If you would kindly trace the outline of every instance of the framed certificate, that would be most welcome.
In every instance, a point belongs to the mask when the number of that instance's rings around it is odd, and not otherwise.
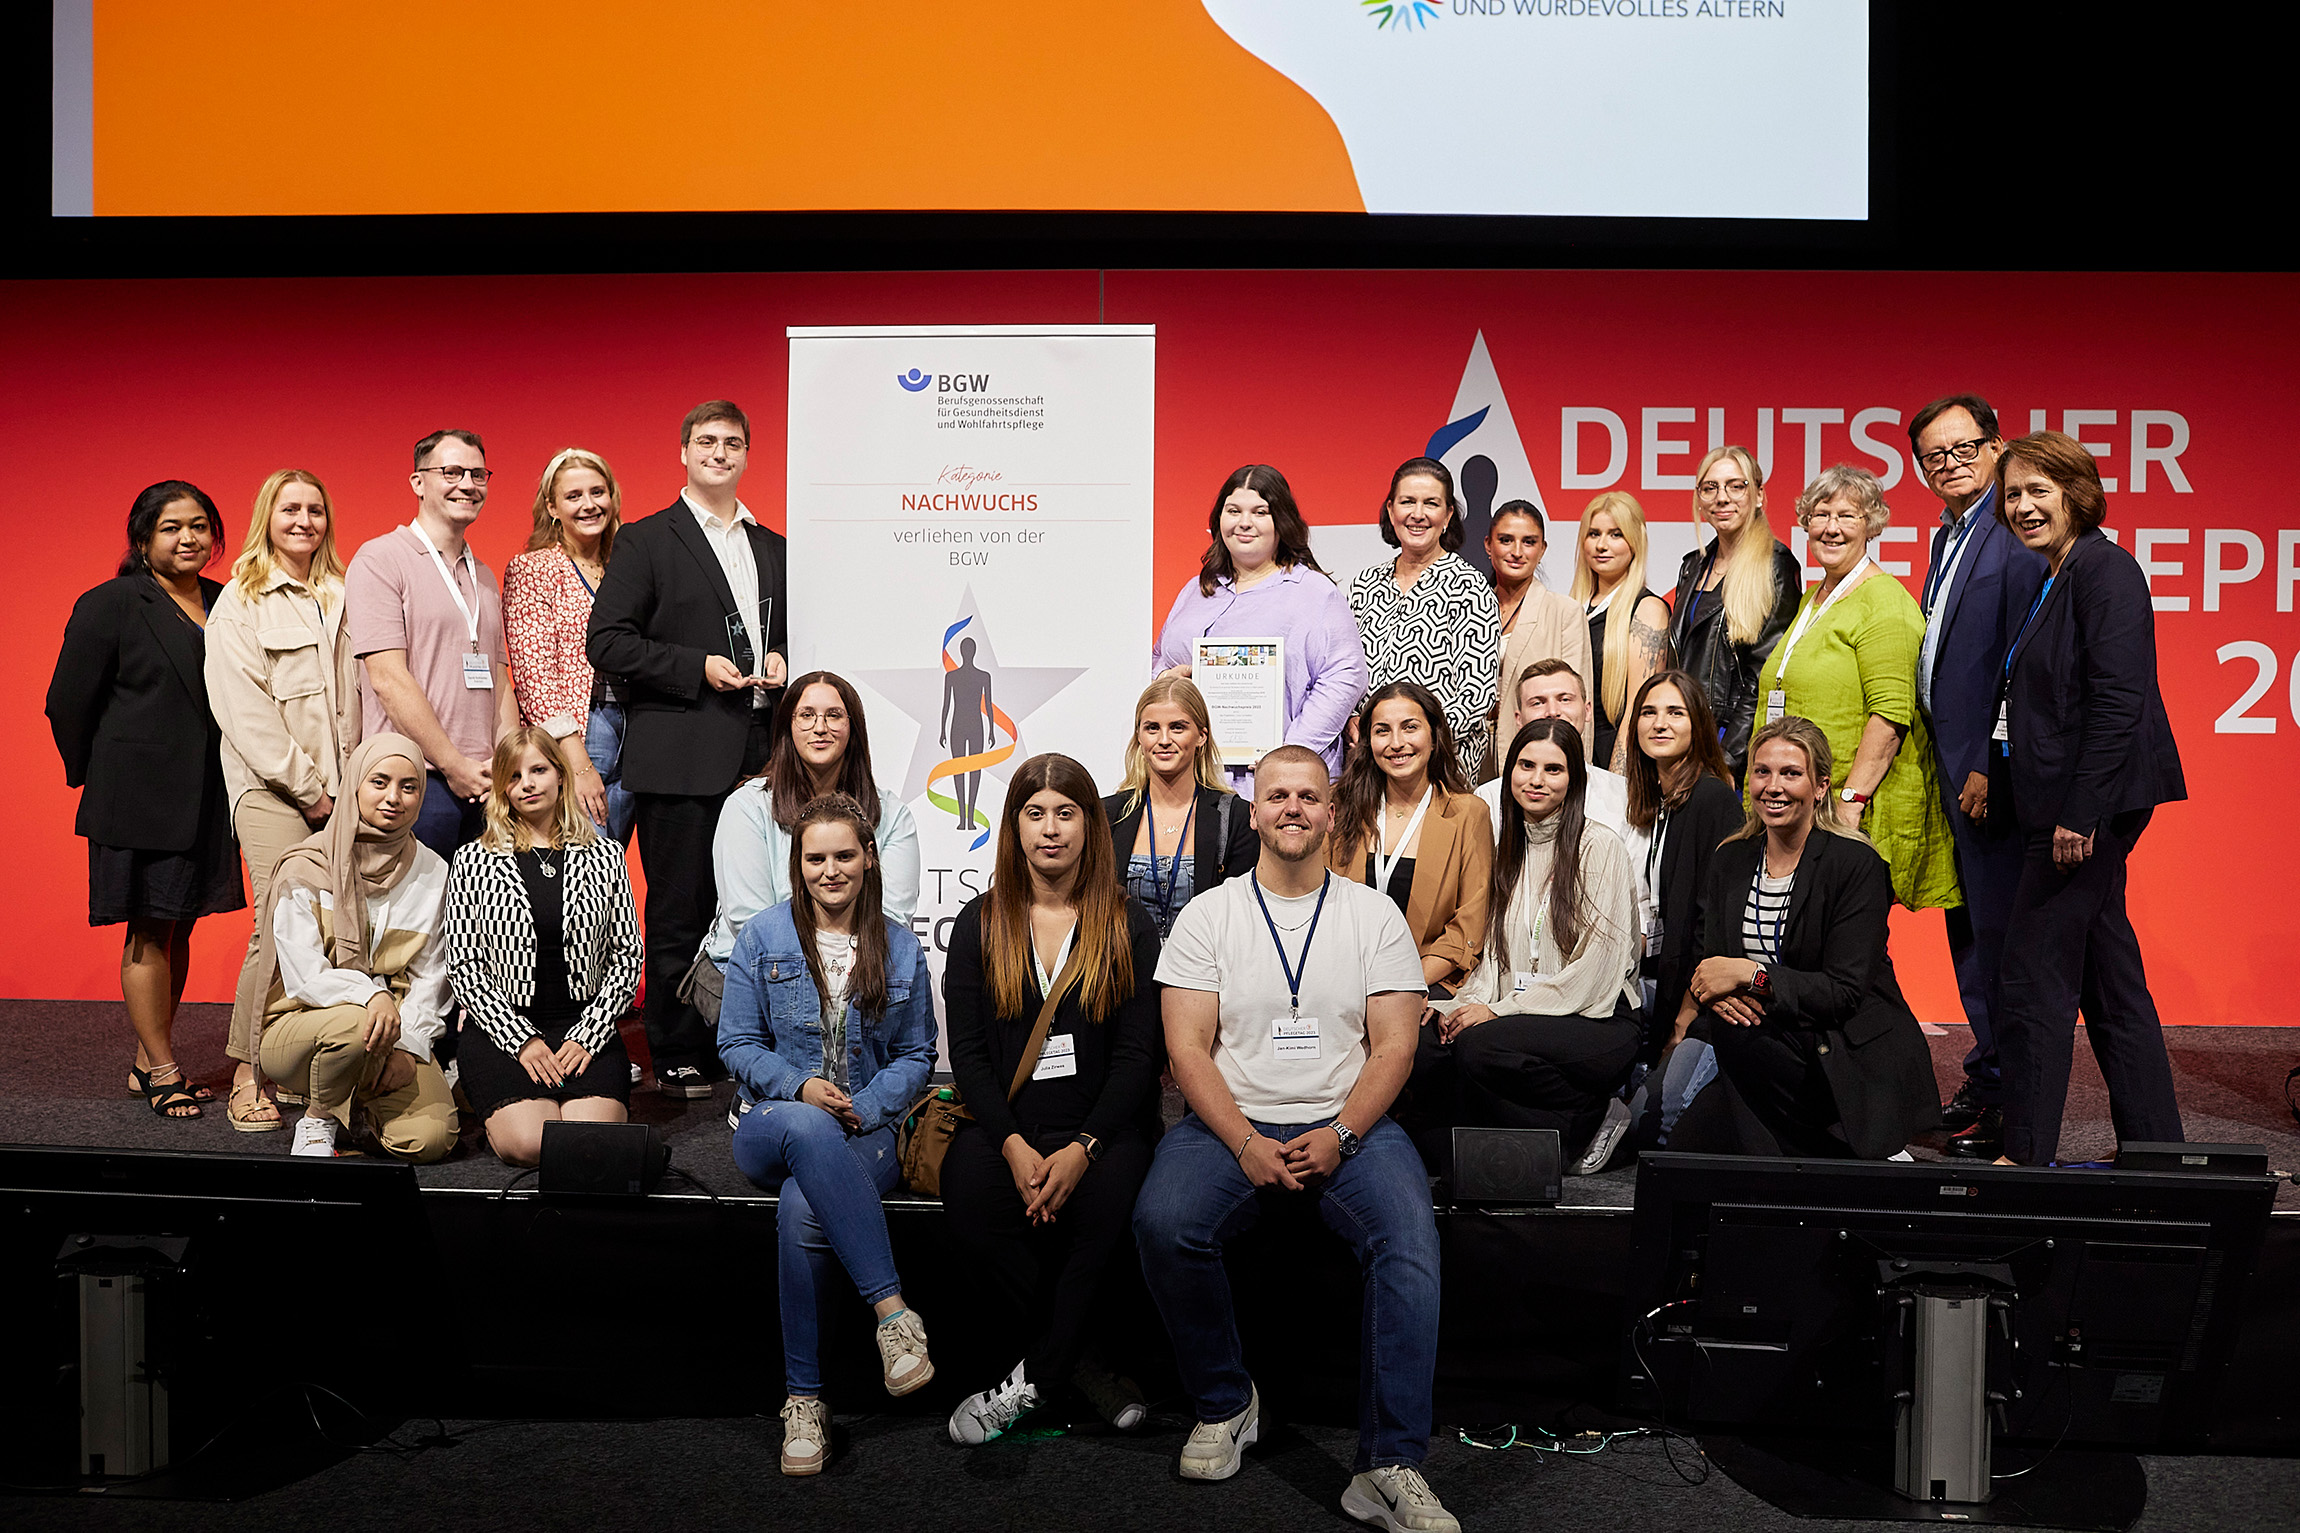
[[[1284,742],[1284,639],[1223,637],[1198,639],[1193,643],[1192,678],[1205,700],[1224,765],[1252,767],[1263,754]]]

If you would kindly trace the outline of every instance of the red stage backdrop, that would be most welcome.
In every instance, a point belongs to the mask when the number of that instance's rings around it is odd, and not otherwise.
[[[236,553],[256,484],[275,467],[308,467],[330,485],[348,547],[407,519],[408,446],[439,425],[482,431],[501,477],[473,541],[496,569],[524,542],[535,475],[551,451],[579,443],[614,463],[634,517],[670,502],[679,486],[676,421],[699,398],[734,397],[756,422],[747,503],[780,526],[787,324],[1146,321],[1159,327],[1157,614],[1195,568],[1213,489],[1241,461],[1279,464],[1315,525],[1370,522],[1393,468],[1446,424],[1480,333],[1547,507],[1569,521],[1600,488],[1630,489],[1658,527],[1690,521],[1689,475],[1713,437],[1771,449],[1776,532],[1810,469],[1851,460],[1884,478],[1896,521],[1879,557],[1917,584],[1937,507],[1908,464],[1903,423],[1929,397],[1975,389],[1996,404],[2009,435],[2046,423],[2092,445],[2111,484],[2109,526],[2152,574],[2164,687],[2194,797],[2160,815],[2133,864],[2132,906],[2167,1022],[2276,1023],[2269,996],[2293,927],[2274,891],[2300,834],[2278,809],[2300,738],[2300,516],[2290,511],[2277,428],[2300,411],[2288,361],[2300,339],[2293,277],[1638,273],[1074,273],[9,284],[0,291],[0,455],[15,489],[7,518],[18,572],[6,610],[12,844],[0,900],[0,996],[90,998],[116,996],[117,932],[85,926],[85,853],[40,708],[64,620],[75,595],[111,574],[133,493],[159,477],[189,477],[218,500]],[[1959,1021],[1937,914],[1901,915],[1894,955],[1920,1017]],[[201,924],[190,997],[227,999],[247,927],[240,915]],[[796,572],[883,600],[868,568]]]

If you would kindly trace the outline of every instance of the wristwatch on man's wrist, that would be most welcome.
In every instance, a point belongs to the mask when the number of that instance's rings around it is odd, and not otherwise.
[[[1363,1147],[1363,1140],[1338,1119],[1329,1125],[1337,1137],[1341,1158],[1346,1159],[1353,1157]]]

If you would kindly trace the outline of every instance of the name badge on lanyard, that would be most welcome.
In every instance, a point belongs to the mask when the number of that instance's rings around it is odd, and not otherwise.
[[[1321,1058],[1321,1037],[1319,1021],[1315,1016],[1282,1015],[1273,1019],[1273,1056],[1282,1059],[1315,1060]]]
[[[466,626],[470,649],[461,657],[463,682],[467,690],[492,690],[494,685],[491,662],[480,650],[478,612],[472,602],[466,601],[463,591],[451,572],[447,561],[430,539],[418,521],[409,525],[424,548]],[[468,563],[470,556],[467,548],[462,559]],[[477,582],[474,570],[475,596]]]
[[[2009,705],[2001,701],[1991,737],[1994,742],[2009,744]]]
[[[1776,687],[1767,693],[1765,723],[1770,724],[1778,721],[1786,716],[1786,694],[1784,689]]]
[[[1074,1036],[1069,1034],[1049,1036],[1045,1039],[1038,1062],[1030,1077],[1034,1082],[1075,1076],[1078,1071]]]
[[[464,686],[472,690],[493,690],[493,681],[491,665],[486,656],[473,652],[467,652],[461,657]]]
[[[1866,553],[1828,596],[1817,604],[1807,602],[1782,644],[1775,670],[1777,685],[1767,693],[1765,722],[1771,724],[1786,716],[1786,680],[1789,663],[1798,643],[1808,630],[1826,617],[1830,609],[1856,582],[1869,562]]]

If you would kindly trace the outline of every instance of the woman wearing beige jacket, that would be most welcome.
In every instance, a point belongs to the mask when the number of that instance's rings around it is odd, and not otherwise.
[[[328,823],[341,783],[342,770],[361,728],[354,655],[343,622],[343,563],[336,550],[328,494],[315,476],[299,470],[281,470],[268,477],[255,499],[252,523],[231,579],[210,615],[204,670],[208,696],[222,735],[221,761],[238,839],[245,855],[254,909],[263,910],[270,872],[282,854]],[[238,1063],[226,1113],[235,1130],[272,1131],[282,1123],[276,1106],[264,1096],[254,1063],[263,995],[253,992],[259,945],[252,935],[234,1003],[227,1051]]]

